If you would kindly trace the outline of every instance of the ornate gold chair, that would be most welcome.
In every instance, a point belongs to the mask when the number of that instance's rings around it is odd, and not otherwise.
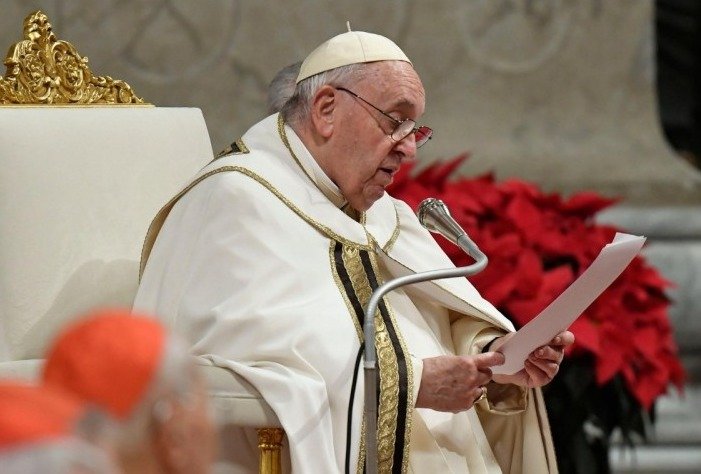
[[[201,111],[193,108],[159,108],[146,103],[123,81],[93,74],[83,58],[70,43],[57,39],[45,14],[38,10],[24,19],[24,39],[11,47],[5,61],[6,75],[0,77],[0,235],[0,375],[31,379],[38,375],[47,343],[65,323],[95,306],[131,306],[138,281],[139,259],[145,231],[156,212],[198,169],[212,159],[211,143]],[[281,447],[283,435],[278,419],[254,388],[235,374],[199,361],[207,378],[219,425],[258,428],[259,470],[266,473],[281,473]]]

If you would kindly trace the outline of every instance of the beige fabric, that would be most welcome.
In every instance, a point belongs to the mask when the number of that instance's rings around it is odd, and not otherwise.
[[[194,172],[211,159],[212,150],[204,120],[199,109],[119,106],[115,107],[0,107],[0,150],[3,166],[0,176],[0,293],[2,301],[0,313],[7,344],[5,358],[12,360],[42,357],[46,343],[65,322],[96,305],[130,306],[138,281],[138,261],[145,231],[154,213]]]
[[[504,473],[518,474],[541,473],[558,473],[553,443],[545,406],[540,389],[527,390],[519,387],[493,384],[488,385],[488,397],[479,403],[476,410],[481,425],[491,447],[496,460]],[[454,320],[451,327],[457,354],[473,354],[493,337],[495,329],[462,318]]]
[[[308,55],[302,64],[297,79],[297,83],[309,77],[335,68],[352,64],[364,63],[385,60],[397,60],[412,63],[401,49],[393,42],[387,38],[376,34],[359,31],[350,31],[338,35],[324,42]]]
[[[492,474],[501,472],[474,409],[459,413],[441,413],[427,409],[417,409],[413,417],[410,459],[410,469],[416,472],[423,472],[429,462],[435,472],[448,472],[456,474]],[[416,342],[412,347],[412,355],[418,359],[456,353],[452,344],[449,313],[447,309],[415,294],[407,286],[407,291],[401,288],[396,290],[388,295],[389,302],[396,314],[401,315],[400,326],[405,337]],[[487,323],[481,323],[471,318],[464,317],[472,320],[473,324],[481,328],[483,324],[493,327]],[[431,338],[433,343],[419,342],[427,337]],[[386,279],[392,276],[385,273]]]

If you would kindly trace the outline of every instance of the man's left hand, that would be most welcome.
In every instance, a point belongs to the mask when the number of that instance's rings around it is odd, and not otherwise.
[[[513,384],[525,387],[531,388],[544,386],[552,380],[558,372],[560,364],[563,360],[565,348],[573,344],[575,339],[574,334],[569,331],[563,331],[546,344],[531,352],[524,363],[524,368],[518,372],[512,375],[493,375],[492,381],[503,384]],[[491,351],[499,352],[499,348],[514,334],[512,333],[499,338],[492,343],[490,347]]]

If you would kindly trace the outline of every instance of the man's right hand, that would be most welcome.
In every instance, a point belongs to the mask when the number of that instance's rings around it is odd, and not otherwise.
[[[428,408],[439,411],[444,411],[456,413],[471,408],[484,392],[483,386],[489,383],[492,377],[492,372],[490,367],[503,364],[505,360],[503,354],[495,352],[489,352],[472,356],[439,356],[423,360],[423,370],[415,407],[420,408]]]

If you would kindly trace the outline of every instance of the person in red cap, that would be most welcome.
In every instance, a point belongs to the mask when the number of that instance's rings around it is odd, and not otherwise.
[[[108,451],[102,448],[109,447],[110,425],[108,419],[99,412],[66,393],[53,389],[20,382],[0,380],[0,472],[7,474],[58,473],[111,474],[119,472]]]
[[[66,329],[54,342],[48,353],[43,375],[44,382],[50,386],[59,386],[82,398],[102,407],[118,421],[117,450],[121,466],[125,473],[181,473],[196,474],[209,472],[215,454],[216,434],[208,413],[206,389],[184,342],[166,331],[160,323],[148,316],[132,314],[125,310],[100,310],[89,315]]]

